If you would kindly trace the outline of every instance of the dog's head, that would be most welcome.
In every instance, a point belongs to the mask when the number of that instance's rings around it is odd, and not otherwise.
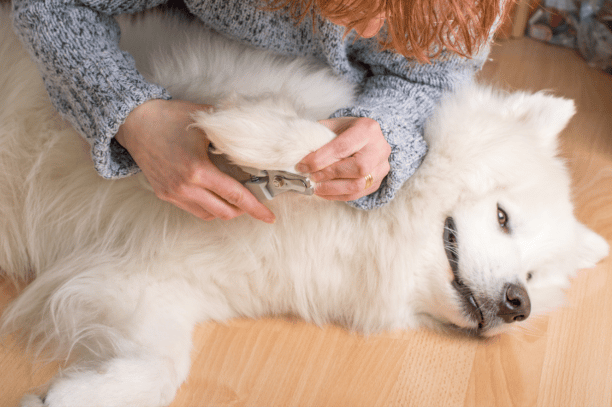
[[[605,240],[575,219],[570,195],[570,179],[563,161],[557,157],[557,137],[575,113],[572,101],[541,94],[532,95],[521,93],[507,95],[497,94],[489,90],[475,89],[447,100],[428,126],[427,135],[430,148],[428,168],[442,173],[435,176],[447,179],[453,203],[441,213],[438,233],[440,270],[447,271],[431,280],[430,291],[436,299],[436,307],[429,312],[439,323],[484,336],[495,335],[560,305],[570,278],[578,269],[592,267],[608,253],[609,247]]]

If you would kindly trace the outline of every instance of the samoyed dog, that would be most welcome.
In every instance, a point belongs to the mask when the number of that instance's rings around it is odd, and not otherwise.
[[[520,325],[560,304],[573,272],[593,266],[608,253],[608,243],[575,219],[570,198],[570,179],[563,161],[556,156],[557,137],[575,112],[573,102],[544,94],[504,93],[473,85],[445,98],[425,129],[430,151],[417,171],[389,206],[366,212],[313,196],[285,193],[266,203],[278,217],[273,226],[243,216],[231,221],[204,222],[157,198],[141,175],[114,181],[103,180],[95,173],[85,142],[54,112],[36,68],[10,30],[6,12],[1,19],[0,73],[0,268],[7,277],[31,282],[2,315],[2,333],[20,335],[26,344],[55,358],[68,358],[73,364],[52,381],[45,396],[28,396],[23,403],[37,405],[168,405],[190,370],[191,331],[198,322],[291,313],[316,324],[335,323],[363,333],[425,326],[489,337]],[[290,170],[307,154],[335,137],[315,121],[350,103],[354,89],[312,60],[289,59],[242,47],[198,27],[152,16],[138,24],[124,24],[124,46],[134,54],[143,72],[181,98],[216,105],[215,111],[199,113],[193,120],[233,162],[258,168]],[[153,42],[172,51],[155,53],[144,46]]]

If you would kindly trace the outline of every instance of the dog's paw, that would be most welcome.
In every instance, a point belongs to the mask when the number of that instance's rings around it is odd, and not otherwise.
[[[86,369],[72,368],[61,374],[52,382],[44,399],[28,396],[22,402],[31,406],[165,406],[171,403],[178,387],[182,381],[175,377],[167,359],[161,358],[142,359],[138,358],[116,358],[105,363],[96,369]]]
[[[20,404],[23,407],[40,407],[44,406],[44,400],[42,397],[35,395],[29,394],[27,394],[22,397]]]
[[[194,126],[205,132],[217,152],[227,155],[234,164],[268,170],[279,170],[295,172],[295,165],[308,154],[332,140],[336,136],[333,132],[319,123],[300,117],[296,108],[288,101],[280,97],[268,96],[260,98],[245,98],[234,94],[223,101],[210,111],[201,111],[194,114]]]

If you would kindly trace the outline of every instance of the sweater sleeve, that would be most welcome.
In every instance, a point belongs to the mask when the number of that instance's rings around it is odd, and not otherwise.
[[[380,207],[391,201],[405,181],[416,171],[427,151],[427,146],[423,136],[424,124],[434,110],[443,93],[455,89],[462,84],[473,80],[475,73],[482,67],[489,53],[489,45],[484,46],[480,52],[471,59],[461,57],[453,53],[443,52],[436,60],[429,64],[422,64],[391,52],[376,51],[376,42],[363,39],[354,42],[350,51],[352,59],[359,62],[367,72],[362,88],[355,105],[335,112],[333,117],[347,116],[372,118],[378,122],[387,141],[391,145],[390,171],[376,192],[349,203],[356,208],[371,209]]]
[[[119,28],[113,16],[117,14],[135,12],[161,4],[166,0],[112,0],[106,1],[84,0],[13,0],[13,24],[16,32],[38,66],[53,104],[63,117],[67,119],[91,145],[94,167],[100,175],[106,178],[124,177],[138,171],[137,166],[127,151],[115,141],[114,137],[119,127],[133,109],[147,100],[159,98],[170,99],[169,94],[160,86],[149,83],[137,72],[133,58],[119,49]]]

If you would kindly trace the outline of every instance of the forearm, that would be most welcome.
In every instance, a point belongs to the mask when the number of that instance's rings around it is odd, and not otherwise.
[[[15,0],[13,16],[15,30],[39,67],[52,101],[57,109],[92,145],[94,162],[97,171],[104,177],[118,177],[133,173],[137,169],[127,152],[112,139],[129,113],[137,106],[148,100],[158,98],[168,99],[170,95],[162,88],[148,82],[136,71],[132,57],[118,48],[119,28],[112,16],[119,13],[137,11],[157,4],[163,1],[120,1],[96,2],[97,6],[92,6],[86,1],[76,2],[64,1]]]
[[[482,53],[470,60],[450,55],[431,65],[422,65],[406,60],[397,59],[385,65],[371,65],[371,70],[375,74],[366,81],[354,106],[335,112],[334,117],[350,116],[371,118],[378,122],[385,138],[391,147],[389,162],[391,169],[377,192],[349,203],[357,208],[368,209],[377,208],[389,202],[407,179],[416,171],[428,149],[422,135],[424,124],[434,111],[442,94],[453,90],[468,82],[472,81],[475,73],[483,64],[489,49],[483,49]],[[374,59],[368,63],[374,64]]]

